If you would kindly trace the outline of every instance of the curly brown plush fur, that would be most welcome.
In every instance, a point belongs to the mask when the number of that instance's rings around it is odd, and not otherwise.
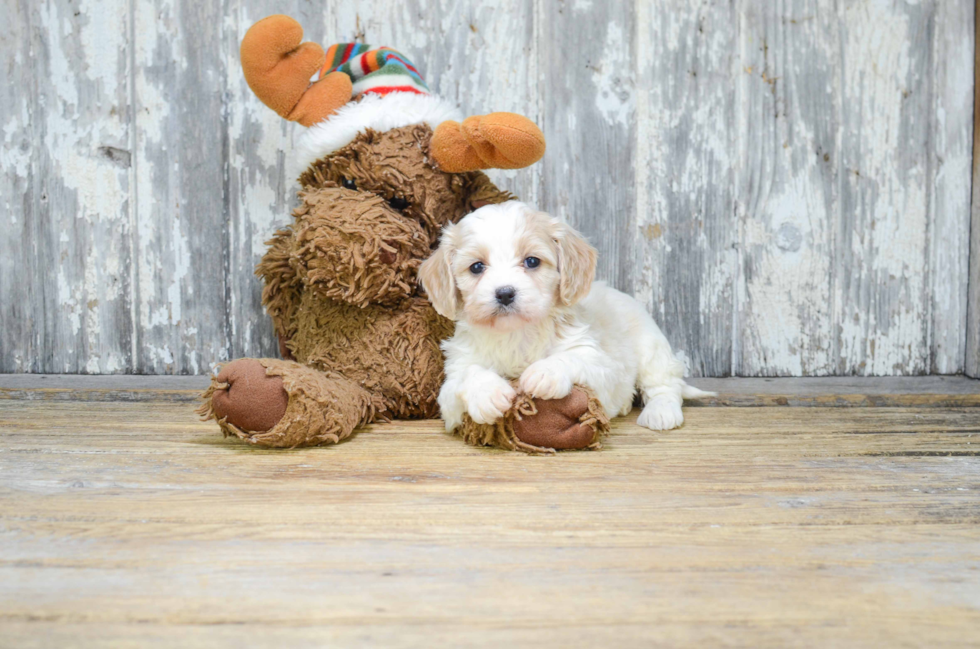
[[[412,125],[381,133],[368,130],[342,149],[313,163],[300,178],[300,205],[293,211],[294,223],[276,233],[255,272],[264,280],[263,302],[274,323],[285,359],[240,359],[232,363],[205,393],[201,416],[216,419],[224,433],[263,447],[290,447],[334,443],[350,435],[357,427],[380,419],[437,417],[436,398],[443,379],[443,357],[438,343],[452,334],[453,322],[439,316],[419,291],[416,276],[419,265],[437,243],[442,226],[459,220],[476,206],[507,201],[514,197],[496,188],[482,172],[446,173],[433,165],[427,154],[433,131],[426,125]],[[460,433],[466,441],[528,452],[545,452],[577,439],[577,447],[594,447],[608,423],[592,398],[546,405],[520,399],[512,414],[496,425],[479,426],[469,422]],[[268,421],[268,413],[255,413],[256,403],[286,404],[281,419],[267,430],[248,430],[241,422]],[[264,373],[268,377],[281,377],[281,381],[257,380]],[[256,394],[258,388],[272,394]]]
[[[404,199],[408,206],[396,211],[407,218],[418,222],[427,233],[430,245],[437,242],[441,228],[448,222],[456,222],[472,209],[472,199],[494,203],[514,199],[512,195],[496,188],[482,172],[451,174],[442,171],[432,164],[427,153],[432,134],[431,128],[426,125],[413,125],[381,133],[370,130],[357,136],[347,147],[313,163],[299,178],[301,186],[306,189],[342,186],[344,181],[353,181],[360,192],[368,192],[387,200]]]
[[[416,272],[421,261],[429,252],[428,237],[419,223],[394,212],[381,197],[341,188],[328,187],[305,191],[300,194],[302,204],[295,212],[294,238],[295,252],[299,260],[295,270],[302,283],[321,297],[340,301],[362,307],[372,304],[392,305],[414,293]]]
[[[439,342],[452,334],[454,324],[435,313],[428,301],[420,297],[408,298],[392,308],[372,304],[363,308],[321,298],[314,293],[307,292],[303,297],[296,321],[296,333],[287,344],[297,361],[324,371],[338,372],[373,393],[378,394],[382,404],[381,413],[391,418],[430,418],[439,415],[435,400],[442,380],[443,362]]]

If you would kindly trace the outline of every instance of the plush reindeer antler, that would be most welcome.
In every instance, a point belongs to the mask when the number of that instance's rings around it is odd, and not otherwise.
[[[443,122],[436,128],[431,141],[430,154],[444,172],[455,173],[491,168],[510,169],[523,168],[541,159],[545,151],[545,139],[540,129],[527,118],[513,113],[498,112],[483,116],[471,116],[461,123],[450,120]]]
[[[242,41],[240,52],[244,75],[249,86],[260,100],[287,120],[296,121],[307,127],[321,121],[351,100],[352,82],[349,76],[341,72],[333,72],[311,84],[310,80],[325,64],[324,50],[313,42],[302,43],[303,31],[298,22],[286,15],[273,15],[259,21],[249,29]]]

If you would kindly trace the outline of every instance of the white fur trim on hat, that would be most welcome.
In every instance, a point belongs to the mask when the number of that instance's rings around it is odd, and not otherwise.
[[[406,126],[425,123],[434,128],[445,120],[463,120],[460,111],[449,102],[434,95],[403,92],[393,92],[385,95],[367,94],[358,101],[348,103],[325,120],[310,127],[300,135],[295,152],[295,162],[301,171],[317,160],[349,144],[358,134],[370,129],[382,132]]]

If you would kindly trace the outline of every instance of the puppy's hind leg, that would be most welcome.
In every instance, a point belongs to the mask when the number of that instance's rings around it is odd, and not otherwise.
[[[682,402],[687,390],[691,388],[683,381],[684,365],[673,355],[668,341],[653,321],[644,322],[637,345],[640,360],[637,383],[642,396],[644,407],[637,421],[640,426],[656,430],[670,430],[683,424]]]

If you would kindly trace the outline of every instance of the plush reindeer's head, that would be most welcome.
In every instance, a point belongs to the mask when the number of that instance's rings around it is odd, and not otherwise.
[[[426,152],[432,132],[425,124],[402,127],[383,132],[368,130],[345,147],[312,163],[300,178],[302,203],[296,212],[295,237],[300,246],[298,251],[307,284],[327,297],[357,304],[391,303],[415,293],[418,266],[436,244],[442,225],[457,221],[481,204],[503,202],[513,197],[497,189],[482,172],[447,173],[428,163]]]
[[[288,16],[271,16],[253,25],[242,41],[241,58],[246,80],[258,97],[278,114],[308,127],[299,139],[294,162],[304,170],[300,176],[302,205],[295,211],[293,265],[303,283],[322,296],[363,306],[370,303],[391,304],[415,293],[418,266],[436,244],[441,228],[480,206],[513,198],[497,189],[480,170],[492,168],[521,168],[542,158],[545,146],[542,133],[528,118],[505,112],[461,119],[455,106],[433,95],[409,59],[395,50],[352,43],[334,45],[325,52],[318,45],[302,42],[302,27]]]

